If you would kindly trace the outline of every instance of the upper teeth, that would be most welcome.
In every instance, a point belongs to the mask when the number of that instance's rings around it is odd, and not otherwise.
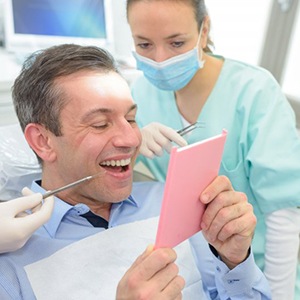
[[[130,164],[131,160],[129,157],[128,159],[116,160],[105,161],[101,163],[101,165],[106,166],[125,166],[129,164]]]

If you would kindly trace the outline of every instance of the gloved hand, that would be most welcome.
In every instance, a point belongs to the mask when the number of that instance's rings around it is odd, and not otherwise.
[[[36,229],[48,221],[52,213],[54,205],[54,198],[52,197],[45,198],[44,204],[41,204],[42,196],[40,193],[33,193],[29,188],[24,188],[22,192],[25,196],[8,201],[0,203],[0,253],[2,253],[16,250],[22,247],[27,241]],[[27,214],[24,210],[32,210],[32,214]]]
[[[164,149],[170,153],[172,146],[172,141],[176,143],[177,145],[182,146],[186,146],[187,144],[186,140],[182,137],[173,129],[157,122],[154,122],[147,125],[141,129],[142,139],[142,143],[140,149],[140,154],[144,155],[145,157],[152,158],[156,155],[157,156],[162,156]]]

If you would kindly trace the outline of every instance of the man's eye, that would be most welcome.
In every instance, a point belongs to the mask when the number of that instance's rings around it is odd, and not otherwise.
[[[127,119],[128,123],[136,123],[136,120],[134,119],[128,119],[128,121]]]
[[[95,124],[91,126],[94,128],[97,129],[104,129],[109,125],[107,124]]]

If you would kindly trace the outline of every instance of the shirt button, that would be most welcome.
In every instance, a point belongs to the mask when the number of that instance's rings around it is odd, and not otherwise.
[[[221,272],[221,270],[219,266],[217,266],[216,269],[218,272]]]
[[[227,280],[227,283],[230,284],[235,284],[233,283],[238,282],[241,280],[237,279],[230,279],[232,280]]]

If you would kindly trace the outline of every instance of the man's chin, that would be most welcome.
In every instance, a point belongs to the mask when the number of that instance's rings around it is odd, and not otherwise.
[[[132,185],[130,185],[130,187],[128,186],[120,188],[113,189],[107,192],[107,196],[108,196],[105,201],[108,201],[112,203],[118,203],[126,199],[130,196],[132,189]]]

